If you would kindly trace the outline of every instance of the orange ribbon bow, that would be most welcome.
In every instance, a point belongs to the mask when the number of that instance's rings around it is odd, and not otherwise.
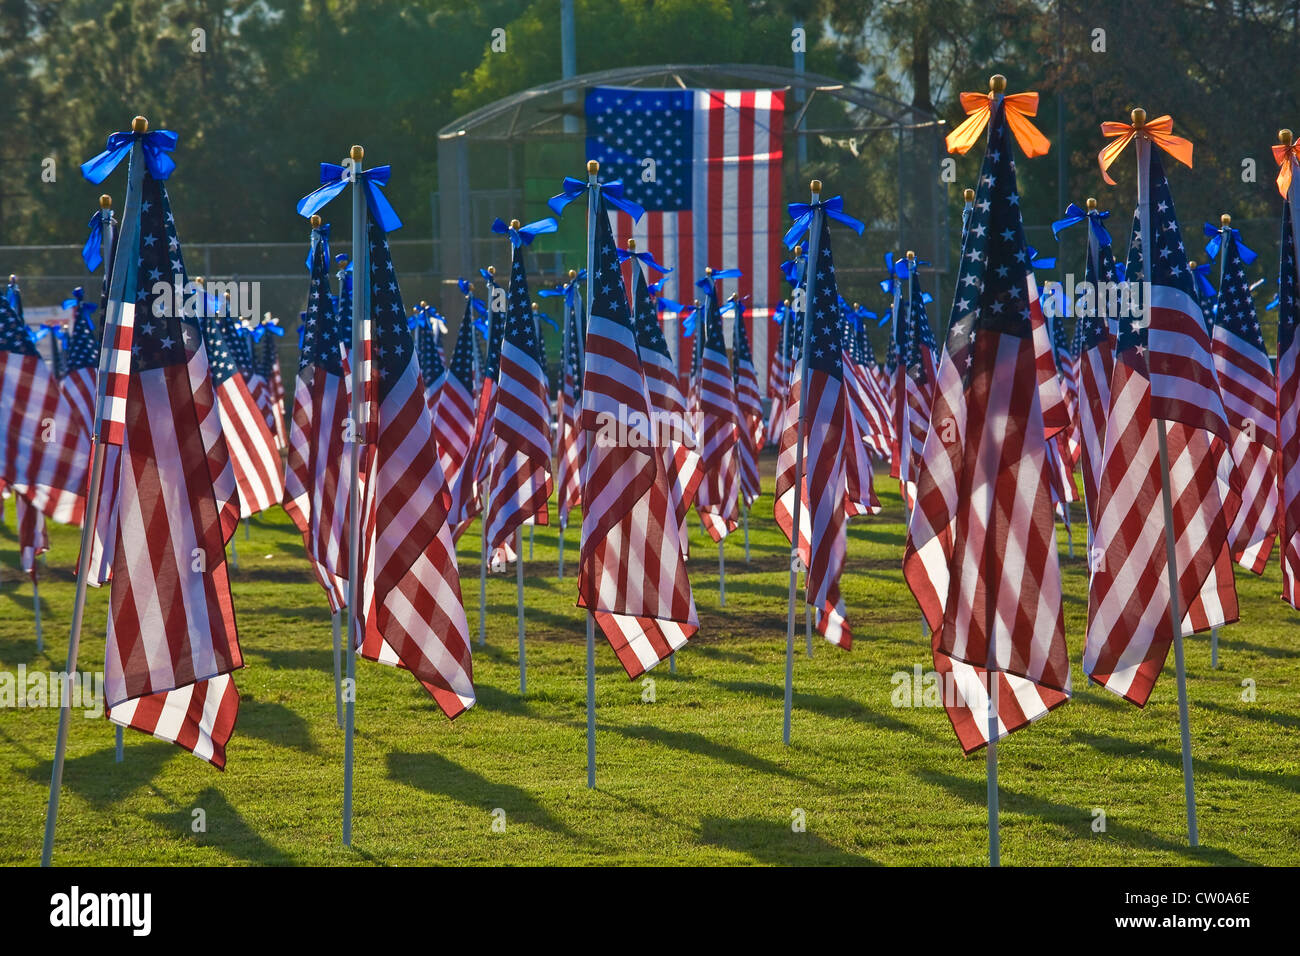
[[[1272,147],[1273,156],[1280,166],[1276,181],[1280,193],[1284,198],[1288,198],[1293,175],[1293,169],[1300,161],[1300,142],[1295,142],[1288,145],[1279,144]]]
[[[1027,157],[1031,158],[1048,154],[1050,142],[1027,118],[1036,115],[1038,106],[1038,94],[1034,91],[1003,96],[1003,100],[1007,122],[1013,134]],[[963,92],[960,96],[961,104],[969,116],[945,138],[948,152],[964,155],[974,146],[989,122],[994,93]]]
[[[1098,159],[1104,181],[1110,185],[1117,185],[1109,175],[1108,170],[1118,156],[1139,133],[1158,145],[1174,158],[1188,167],[1192,167],[1193,144],[1187,139],[1172,135],[1173,121],[1171,116],[1167,114],[1139,125],[1110,121],[1100,124],[1103,135],[1113,140],[1100,151]]]

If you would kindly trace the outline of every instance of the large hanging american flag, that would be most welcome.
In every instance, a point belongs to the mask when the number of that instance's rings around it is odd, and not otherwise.
[[[962,256],[962,265],[916,484],[916,502],[908,532],[903,573],[931,629],[934,666],[945,678],[945,707],[964,752],[970,752],[1023,727],[1070,698],[1069,665],[1063,630],[1062,590],[1054,523],[1047,447],[1067,424],[1063,416],[1046,417],[1063,406],[1048,334],[1026,250],[1012,150],[1003,97],[993,99],[988,142]],[[990,695],[998,724],[990,734]]]
[[[1138,306],[1120,319],[1098,496],[1097,521],[1092,544],[1088,629],[1083,664],[1089,678],[1141,707],[1145,705],[1173,640],[1160,459],[1158,452],[1158,418],[1166,421],[1169,483],[1173,512],[1178,607],[1184,634],[1236,620],[1237,610],[1227,532],[1239,501],[1220,479],[1220,469],[1232,470],[1225,439],[1230,435],[1214,372],[1211,349],[1158,149],[1151,148],[1149,162],[1139,168],[1141,196],[1131,246],[1139,249],[1148,242],[1152,253],[1149,274],[1145,255],[1130,254],[1126,277],[1133,291],[1142,293]]]
[[[704,478],[697,491],[697,512],[714,542],[721,542],[739,523],[739,452],[740,430],[738,410],[718,301],[717,280],[709,277],[700,282],[705,294],[703,327],[696,332],[703,335],[698,382],[700,416],[699,439]]]
[[[702,275],[708,263],[724,262],[744,272],[737,293],[754,303],[756,322],[754,348],[760,367],[767,369],[769,304],[780,300],[782,174],[785,92],[781,90],[683,90],[594,87],[586,94],[587,156],[600,162],[602,171],[625,185],[626,197],[645,209],[639,222],[626,212],[610,210],[616,235],[635,238],[639,248],[661,261],[679,265],[664,291],[669,298],[687,302],[691,294],[688,277]],[[682,372],[690,367],[674,326],[669,340]]]
[[[324,229],[313,230],[310,280],[288,443],[284,507],[303,536],[305,548],[317,578],[329,600],[333,613],[347,604],[348,555],[346,549],[350,487],[345,424],[350,414],[350,383],[343,357],[352,331],[337,318],[330,289],[328,232]]]
[[[611,229],[600,198],[594,195],[596,224],[582,395],[582,426],[588,435],[583,494],[584,503],[578,603],[589,610],[631,679],[637,677],[682,646],[698,631],[698,620],[683,555],[666,472],[653,429],[652,406]]]
[[[1246,272],[1246,254],[1235,230],[1225,229],[1218,242],[1226,244],[1215,315],[1211,317],[1214,363],[1231,434],[1231,454],[1241,481],[1241,505],[1229,529],[1229,546],[1238,565],[1256,574],[1261,574],[1268,563],[1277,533],[1278,489],[1275,455],[1278,443],[1277,426],[1277,387],[1270,356],[1266,348]],[[1206,254],[1214,255],[1220,245],[1212,240]]]
[[[105,695],[109,720],[175,743],[220,768],[225,765],[225,746],[234,730],[239,698],[230,673],[242,666],[224,551],[235,526],[236,506],[225,444],[214,409],[216,402],[204,339],[193,317],[177,315],[170,287],[160,294],[154,283],[168,280],[186,286],[185,270],[166,190],[161,182],[145,174],[139,216],[139,262],[135,286],[122,290],[137,314],[131,346],[132,360],[124,394],[121,459],[117,473],[104,475],[99,508],[115,510],[115,537],[105,673]],[[109,315],[124,315],[127,308],[110,304]]]
[[[798,554],[805,572],[806,602],[815,612],[817,629],[828,641],[848,650],[853,635],[845,616],[845,606],[839,582],[846,556],[845,477],[845,424],[847,412],[837,286],[827,218],[823,211],[816,261],[809,264],[808,273],[815,278],[813,301],[807,304],[809,355],[802,356],[802,331],[792,358],[795,366],[786,401],[786,412],[777,464],[774,513],[776,522]],[[800,421],[803,417],[803,454],[802,485],[798,488],[800,513],[798,540],[794,535]],[[803,375],[807,375],[807,404],[803,403]]]
[[[512,262],[504,330],[499,351],[499,365],[493,429],[495,448],[489,495],[488,544],[491,549],[507,548],[518,526],[531,519],[538,525],[549,524],[549,500],[553,486],[551,467],[551,423],[547,379],[541,360],[538,332],[531,308],[522,250],[536,234],[555,230],[554,219],[508,230],[512,245]]]
[[[363,354],[370,354],[371,394],[375,402],[374,441],[362,446],[361,583],[356,632],[362,657],[410,670],[451,719],[475,704],[469,641],[448,507],[451,499],[439,465],[431,415],[422,386],[414,342],[407,321],[385,231],[373,220],[369,226],[370,262],[370,321],[363,326],[372,340],[362,342]]]
[[[1292,189],[1297,178],[1289,180],[1283,208],[1279,259],[1278,300],[1279,304],[1277,390],[1279,460],[1278,465],[1280,555],[1282,574],[1282,598],[1295,608],[1300,610],[1300,417],[1294,414],[1281,414],[1282,410],[1300,408],[1300,321],[1300,276],[1296,275],[1300,257],[1297,253]],[[1282,157],[1284,165],[1300,167],[1289,152]]]

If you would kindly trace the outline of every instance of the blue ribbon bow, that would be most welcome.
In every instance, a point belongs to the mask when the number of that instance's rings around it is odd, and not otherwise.
[[[719,315],[725,315],[734,310],[738,311],[738,316],[743,319],[743,315],[746,308],[743,300],[749,298],[749,295],[739,299],[733,296],[727,302],[723,304],[719,310]]]
[[[840,195],[827,200],[819,200],[812,204],[796,203],[789,204],[788,209],[795,222],[785,234],[783,240],[787,248],[792,248],[810,228],[815,210],[819,208],[829,217],[852,228],[858,235],[862,235],[865,227],[864,223],[843,212],[843,201]]]
[[[713,292],[713,284],[715,280],[722,279],[743,277],[743,272],[735,268],[728,269],[715,269],[696,281],[695,286],[707,292]]]
[[[1089,213],[1071,202],[1067,207],[1065,217],[1052,223],[1053,236],[1059,239],[1061,232],[1086,220],[1090,220],[1090,227],[1100,246],[1106,246],[1112,244],[1112,238],[1101,221],[1109,217],[1110,211],[1097,211]]]
[[[89,232],[81,252],[83,260],[90,272],[96,272],[103,263],[102,251],[104,218],[101,214],[103,210],[97,210],[88,223]]]
[[[363,170],[359,175],[370,215],[387,234],[402,227],[402,222],[380,189],[389,182],[391,166],[385,165]],[[341,165],[322,162],[320,166],[320,181],[322,185],[299,201],[296,208],[305,219],[316,213],[347,188],[353,179],[353,174],[349,168]]]
[[[1244,264],[1252,264],[1258,258],[1258,254],[1249,248],[1242,242],[1239,230],[1232,228],[1225,230],[1219,226],[1215,226],[1210,223],[1205,223],[1203,227],[1204,234],[1210,238],[1205,247],[1206,254],[1216,260],[1220,252],[1223,234],[1225,231],[1230,232],[1235,242],[1239,254]]]
[[[892,295],[894,291],[894,279],[908,279],[906,259],[895,260],[892,252],[884,252],[883,259],[889,278],[879,281],[880,288],[885,294]]]
[[[177,147],[178,135],[170,130],[154,130],[143,134],[128,130],[114,133],[108,137],[105,150],[83,163],[80,168],[84,178],[95,184],[102,183],[129,153],[136,141],[140,141],[148,172],[154,180],[165,181],[177,166],[169,154]]]
[[[487,308],[483,300],[472,295],[470,284],[464,277],[459,277],[457,281],[458,288],[467,299],[471,301],[472,307],[475,313],[479,315],[487,315]],[[484,334],[486,338],[487,333],[485,326]]]
[[[512,228],[499,218],[495,219],[491,227],[492,232],[499,234],[508,235],[513,246],[517,247],[530,245],[537,235],[553,233],[558,230],[558,222],[553,217],[549,217],[522,226],[517,229]]]
[[[1212,267],[1210,263],[1205,263],[1194,267],[1193,271],[1200,293],[1211,300],[1217,298],[1217,293],[1209,276]]]
[[[633,252],[629,249],[617,248],[618,260],[620,264],[630,259],[634,258],[644,263],[650,268],[654,269],[658,272],[665,275],[672,272],[672,268],[661,265],[655,260],[650,252]]]
[[[1026,251],[1029,260],[1029,264],[1032,268],[1039,269],[1055,269],[1058,257],[1050,256],[1039,256],[1038,252],[1033,246],[1027,246]]]
[[[624,197],[623,183],[618,179],[605,183],[597,183],[597,187],[603,197],[614,207],[632,216],[633,220],[639,222],[645,210],[639,205]],[[557,217],[562,216],[564,209],[588,191],[589,182],[571,177],[565,177],[562,184],[562,192],[548,200],[547,204]]]
[[[318,231],[325,250],[325,259],[328,264],[329,258],[329,240],[331,227],[330,223],[323,222]],[[312,257],[313,253],[310,247],[306,261],[306,266],[309,272],[312,266]]]

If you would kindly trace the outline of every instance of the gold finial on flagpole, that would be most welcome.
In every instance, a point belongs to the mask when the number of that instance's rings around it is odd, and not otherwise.
[[[711,277],[713,272],[711,267],[706,266],[705,271],[707,277]]]
[[[568,277],[571,282],[577,278],[577,271],[574,269],[570,269],[568,272]]]
[[[427,302],[428,301],[421,299],[418,306],[422,309],[427,308]]]
[[[313,214],[310,218],[310,225],[312,229],[319,229],[322,223],[322,218],[317,214]]]
[[[908,260],[912,260],[916,258],[915,252],[909,249],[906,253],[906,257]]]
[[[132,132],[142,134],[148,132],[149,126],[147,118],[141,115],[136,115],[132,121]]]
[[[512,219],[510,222],[510,228],[514,230],[518,230],[522,225],[519,219]]]
[[[353,162],[361,162],[364,158],[364,148],[360,145],[353,145],[350,150],[350,157]]]
[[[1097,200],[1093,197],[1086,198],[1086,207],[1087,211],[1092,212],[1097,210]]]
[[[802,254],[802,244],[796,244],[793,249],[793,254],[796,259]]]
[[[990,77],[989,84],[990,92],[997,95],[1001,95],[1005,93],[1007,82],[1005,75],[999,74],[995,74]]]
[[[487,271],[491,276],[495,276],[496,271],[494,266],[491,265],[487,267]]]
[[[1232,218],[1230,214],[1225,213],[1221,215],[1221,227],[1225,229],[1229,228],[1231,226]]]
[[[822,181],[815,179],[810,181],[810,191],[815,194],[819,195],[822,190]]]
[[[594,160],[589,160],[587,163],[587,171],[590,177],[597,174],[599,170],[599,162]]]
[[[110,195],[106,194],[102,194],[99,199],[99,204],[102,209],[112,209],[112,200]]]
[[[629,238],[627,245],[627,249],[632,252],[635,252],[636,248],[636,240],[633,238]]]
[[[1144,108],[1134,108],[1131,112],[1131,118],[1133,126],[1140,128],[1146,124],[1147,114]]]
[[[1293,134],[1291,130],[1286,128],[1279,130],[1277,138],[1280,144],[1289,148],[1293,142]]]
[[[964,191],[963,197],[965,203],[972,203],[975,198],[975,189],[967,187]]]

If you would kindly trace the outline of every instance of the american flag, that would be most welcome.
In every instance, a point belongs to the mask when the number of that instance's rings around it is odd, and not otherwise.
[[[844,505],[846,516],[854,517],[878,514],[883,509],[874,490],[871,451],[878,452],[883,435],[878,430],[878,412],[868,391],[874,384],[861,364],[864,358],[859,337],[861,330],[860,321],[845,315],[841,327],[844,350],[844,381],[846,394],[845,443],[846,493]]]
[[[96,375],[99,359],[99,344],[98,335],[91,322],[90,315],[97,307],[84,301],[84,289],[78,286],[74,291],[73,302],[72,332],[66,356],[66,376],[62,382],[62,388],[75,413],[78,424],[87,436],[92,432],[94,424]]]
[[[805,573],[806,603],[816,611],[816,628],[828,641],[848,650],[853,633],[845,617],[845,606],[839,582],[846,556],[845,477],[845,423],[847,411],[837,285],[828,224],[822,215],[817,261],[809,264],[809,274],[814,277],[814,299],[809,305],[809,355],[801,357],[802,335],[792,356],[795,366],[788,393],[775,482],[775,520],[798,554]],[[794,536],[794,525],[799,425],[802,416],[804,442],[798,540]],[[807,406],[802,405],[803,377],[808,375]]]
[[[1115,340],[1108,329],[1112,320],[1108,313],[1119,303],[1118,275],[1109,235],[1103,228],[1098,236],[1094,224],[1099,224],[1098,213],[1090,213],[1089,218],[1088,256],[1085,266],[1085,280],[1092,292],[1075,305],[1076,321],[1074,343],[1078,401],[1078,422],[1085,502],[1088,520],[1089,541],[1095,532],[1098,488],[1102,466],[1107,417],[1110,403],[1110,385],[1114,364]]]
[[[761,490],[758,468],[758,453],[763,448],[765,427],[761,397],[745,322],[745,309],[743,300],[733,295],[728,305],[735,315],[732,340],[732,373],[738,416],[739,433],[737,445],[740,488],[747,508],[752,506]]]
[[[588,609],[630,677],[634,679],[684,645],[698,631],[698,621],[672,505],[668,476],[657,447],[648,388],[611,229],[600,198],[592,197],[597,204],[593,276],[589,284],[590,301],[582,395],[582,425],[588,436],[583,495],[584,505],[579,584],[580,605]]]
[[[490,548],[505,548],[519,526],[530,519],[541,525],[549,524],[549,498],[552,491],[550,410],[546,374],[541,362],[536,324],[532,314],[523,257],[523,234],[511,237],[513,251],[504,330],[498,354],[499,368],[493,422],[495,449],[489,494],[488,541]]]
[[[1215,368],[1231,434],[1231,454],[1241,480],[1241,505],[1229,529],[1229,543],[1234,559],[1244,568],[1256,574],[1262,573],[1269,560],[1277,533],[1278,491],[1275,455],[1278,444],[1277,423],[1277,388],[1271,360],[1263,340],[1240,245],[1231,229],[1219,240],[1227,245],[1215,316],[1211,320]]]
[[[223,432],[238,489],[241,519],[264,511],[283,500],[284,490],[281,459],[272,433],[249,388],[245,370],[252,366],[246,339],[236,326],[227,301],[219,310],[220,315],[213,315],[208,308],[200,320]],[[146,317],[137,327],[142,330],[152,321]],[[145,235],[144,240],[155,239],[165,241],[166,237]]]
[[[121,461],[117,472],[104,476],[100,509],[107,509],[116,490],[116,524],[105,674],[105,694],[109,720],[175,743],[221,769],[225,764],[225,747],[233,731],[240,700],[230,673],[242,666],[224,551],[234,526],[230,483],[223,479],[224,440],[212,410],[214,400],[204,340],[192,317],[177,317],[171,290],[157,296],[154,283],[169,280],[185,285],[184,265],[164,184],[145,175],[139,216],[139,264],[136,287],[123,290],[144,320],[136,324],[131,346],[132,359],[124,398]],[[110,302],[109,318],[130,310]]]
[[[556,437],[557,478],[559,497],[557,505],[561,529],[567,528],[570,509],[581,505],[581,476],[585,460],[586,437],[581,425],[582,391],[581,341],[582,337],[576,309],[570,306],[566,298],[564,320],[566,324],[567,352],[564,356],[559,401],[559,419]]]
[[[1279,534],[1281,541],[1282,598],[1294,608],[1300,609],[1300,420],[1294,415],[1283,415],[1280,410],[1300,407],[1300,294],[1300,278],[1297,274],[1296,236],[1293,218],[1293,191],[1289,191],[1283,206],[1278,287],[1278,357],[1277,380],[1278,440]]]
[[[969,228],[964,239],[961,270],[917,480],[917,495],[904,558],[904,575],[931,629],[934,665],[945,681],[945,706],[963,751],[969,753],[1026,725],[1070,698],[1069,665],[1063,626],[1062,594],[1050,486],[1048,447],[1065,421],[1045,418],[1045,409],[1061,404],[1045,323],[1026,250],[1013,157],[1002,98],[992,104],[989,137]],[[990,735],[990,693],[998,717],[995,733]]]
[[[772,310],[774,322],[780,330],[775,337],[775,341],[770,349],[770,354],[765,392],[769,402],[770,411],[766,433],[767,443],[773,445],[778,443],[784,416],[783,402],[788,386],[789,373],[787,356],[789,327],[793,324],[787,300]]]
[[[476,349],[472,297],[467,296],[464,316],[459,327],[451,361],[435,384],[432,403],[433,425],[441,469],[453,496],[451,511],[453,515],[460,511],[456,496],[462,487],[462,478],[469,455],[474,434]]]
[[[698,382],[700,425],[698,430],[704,478],[698,487],[696,500],[697,512],[714,542],[720,542],[738,526],[739,512],[738,496],[740,488],[738,444],[741,440],[738,409],[718,302],[717,280],[708,277],[702,281],[705,294],[703,328],[695,331],[703,335]]]
[[[1173,509],[1176,569],[1183,633],[1235,621],[1237,610],[1227,532],[1238,502],[1219,480],[1219,468],[1232,465],[1224,440],[1229,434],[1205,328],[1167,182],[1157,150],[1151,149],[1149,163],[1139,170],[1148,198],[1137,210],[1126,278],[1136,292],[1147,281],[1149,324],[1142,308],[1120,320],[1092,547],[1088,628],[1083,663],[1089,678],[1141,707],[1145,704],[1173,641],[1158,444],[1158,418],[1166,421],[1170,491]],[[1154,263],[1148,275],[1144,256],[1132,252],[1144,242],[1143,230],[1148,230]]]
[[[443,354],[431,323],[431,317],[424,311],[416,308],[408,324],[412,329],[423,383],[431,412],[436,408],[436,394],[446,370]]]
[[[49,550],[49,540],[44,516],[41,511],[30,504],[24,495],[15,496],[15,519],[17,527],[20,556],[20,567],[34,583],[37,579],[37,557]]]
[[[595,87],[586,94],[587,156],[600,162],[603,174],[623,182],[626,197],[646,210],[638,222],[620,210],[613,225],[618,236],[635,238],[638,247],[660,261],[679,265],[663,291],[671,299],[687,302],[692,294],[687,277],[703,275],[707,263],[725,262],[744,271],[736,290],[756,305],[754,352],[764,370],[769,352],[767,306],[780,298],[783,145],[785,92],[781,90],[650,89]],[[669,334],[670,347],[683,374],[691,365],[674,326]]]
[[[370,301],[369,346],[372,394],[375,401],[374,442],[362,446],[361,586],[356,613],[361,656],[410,670],[451,719],[475,704],[467,625],[448,510],[450,496],[439,466],[432,419],[422,387],[418,362],[385,232],[376,222],[369,223],[371,297]]]
[[[847,366],[854,380],[853,411],[857,421],[857,427],[870,452],[881,461],[888,461],[891,453],[892,443],[892,417],[889,401],[876,374],[878,370],[872,345],[863,322],[859,321],[854,332],[855,339],[853,348],[850,352],[851,364]]]
[[[644,272],[639,262],[633,259],[633,295],[632,302],[640,363],[646,383],[651,412],[668,481],[671,504],[677,523],[679,543],[684,557],[690,552],[687,525],[691,503],[695,500],[699,485],[704,476],[695,434],[688,420],[675,369],[659,319],[657,304],[652,300]]]
[[[79,524],[83,518],[89,466],[89,435],[79,429],[74,407],[65,395],[51,369],[42,359],[27,325],[5,297],[0,297],[0,478],[53,521],[66,524]]]
[[[910,293],[900,297],[895,324],[898,358],[894,387],[894,429],[900,450],[891,463],[891,476],[899,479],[906,506],[910,509],[915,505],[916,481],[930,420],[936,374],[934,356],[936,345],[926,311],[916,265],[910,262]],[[970,291],[959,286],[958,294]]]
[[[350,384],[343,356],[350,343],[350,329],[337,318],[330,288],[328,240],[323,232],[314,229],[312,239],[311,271],[288,444],[284,507],[303,536],[305,549],[318,579],[335,613],[347,604],[348,555],[346,549],[350,487],[345,423],[350,415]]]
[[[248,378],[250,390],[274,437],[277,451],[281,452],[288,446],[283,414],[285,393],[278,353],[278,341],[284,334],[277,322],[268,318],[263,321],[254,329],[250,330],[251,372]]]
[[[466,466],[457,477],[452,499],[456,510],[452,512],[457,537],[464,533],[471,520],[483,510],[487,486],[492,472],[496,449],[494,423],[498,393],[502,345],[507,313],[496,308],[498,287],[494,279],[494,270],[482,270],[487,286],[488,327],[484,360],[480,365],[481,377],[477,397],[474,433]]]

